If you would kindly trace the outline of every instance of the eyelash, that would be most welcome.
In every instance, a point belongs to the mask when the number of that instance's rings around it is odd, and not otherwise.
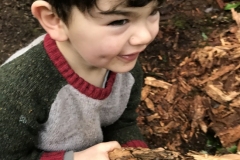
[[[155,9],[151,12],[150,16],[156,15],[159,11],[158,7],[157,9]]]
[[[117,20],[110,23],[107,25],[114,26],[120,26],[124,25],[130,21],[127,19],[123,19],[121,20]],[[151,12],[150,16],[152,16],[156,15],[159,11],[159,9],[155,9]]]
[[[110,23],[107,25],[115,26],[119,26],[124,25],[130,21],[126,19],[121,19],[123,20],[117,20]]]

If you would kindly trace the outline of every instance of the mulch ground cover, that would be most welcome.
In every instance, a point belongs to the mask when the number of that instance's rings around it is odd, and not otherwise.
[[[203,151],[214,154],[222,154],[231,152],[225,148],[236,146],[236,151],[240,151],[239,136],[240,127],[239,108],[240,100],[239,96],[240,92],[239,85],[239,53],[239,47],[240,37],[239,33],[240,21],[239,14],[233,11],[233,18],[237,23],[230,25],[226,28],[221,30],[215,29],[210,33],[207,41],[203,42],[199,41],[200,44],[204,44],[205,47],[197,47],[187,56],[182,57],[178,53],[173,55],[178,61],[177,63],[172,61],[168,62],[170,65],[172,62],[174,67],[168,67],[170,68],[167,72],[158,67],[148,63],[143,64],[144,73],[152,73],[145,76],[145,85],[142,91],[142,102],[138,110],[139,115],[138,123],[152,148],[160,146],[172,151],[176,151],[185,154],[190,150]],[[208,144],[212,137],[218,146]],[[157,54],[154,59],[163,60],[161,54]],[[232,158],[225,155],[224,159],[239,159],[239,156]],[[176,39],[172,38],[173,47]],[[216,149],[221,148],[221,150]]]

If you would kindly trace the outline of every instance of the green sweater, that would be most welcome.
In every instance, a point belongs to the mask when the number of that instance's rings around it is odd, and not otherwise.
[[[51,39],[49,35],[46,35],[44,41],[34,46],[30,46],[27,51],[0,67],[0,159],[3,160],[53,160],[72,159],[65,155],[76,151],[80,151],[101,142],[115,140],[122,144],[131,144],[127,146],[147,146],[142,142],[136,140],[143,140],[136,123],[136,116],[135,109],[139,105],[142,79],[142,74],[141,67],[138,62],[133,70],[127,73],[115,73],[110,71],[104,88],[99,88],[92,85],[77,75],[68,64],[58,49],[54,40]]]

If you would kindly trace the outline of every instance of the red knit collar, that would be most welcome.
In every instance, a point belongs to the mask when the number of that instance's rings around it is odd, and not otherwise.
[[[109,73],[109,76],[105,88],[100,88],[93,85],[89,83],[82,78],[77,75],[69,65],[64,57],[58,48],[55,41],[47,34],[45,37],[44,42],[44,47],[48,55],[55,66],[62,75],[67,81],[70,84],[79,91],[87,96],[92,98],[101,100],[106,98],[107,97],[108,97],[111,92],[113,84],[115,81],[116,73],[112,72]]]

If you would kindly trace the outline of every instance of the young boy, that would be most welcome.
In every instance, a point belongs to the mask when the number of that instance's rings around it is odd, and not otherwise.
[[[158,32],[159,24],[159,14],[158,10],[161,0],[42,0],[33,2],[31,10],[33,14],[38,20],[47,33],[37,39],[27,47],[19,51],[0,67],[0,160],[108,160],[108,152],[115,148],[126,147],[146,147],[136,123],[136,115],[135,110],[139,103],[142,79],[141,67],[137,61],[139,55],[155,37]]]

